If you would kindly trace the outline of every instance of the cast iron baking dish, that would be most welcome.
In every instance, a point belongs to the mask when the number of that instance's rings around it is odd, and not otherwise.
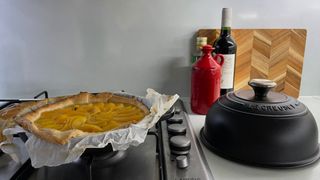
[[[305,166],[315,162],[320,158],[318,139],[318,132],[317,125],[313,116],[305,105],[292,97],[284,94],[268,91],[277,85],[273,81],[262,79],[252,79],[249,83],[253,90],[243,90],[232,92],[220,97],[213,105],[207,113],[205,124],[200,133],[200,139],[207,148],[219,155],[231,160],[251,165],[280,168],[291,168]]]

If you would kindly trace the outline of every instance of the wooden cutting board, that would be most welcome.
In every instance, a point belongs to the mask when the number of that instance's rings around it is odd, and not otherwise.
[[[284,93],[297,98],[299,96],[303,63],[305,48],[307,31],[304,29],[233,29],[232,34],[238,46],[237,52],[235,80],[235,90],[242,89],[251,89],[247,84],[250,79],[257,78],[261,78],[270,79],[276,82],[277,84],[275,91]],[[197,33],[197,37],[208,37],[208,44],[212,44],[219,35],[219,29],[200,29]]]

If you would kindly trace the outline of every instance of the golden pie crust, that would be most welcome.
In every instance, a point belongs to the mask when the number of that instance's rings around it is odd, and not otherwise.
[[[60,96],[62,97],[50,98],[46,98],[48,99],[34,101],[17,103],[12,104],[0,110],[0,143],[6,140],[6,138],[3,134],[3,130],[7,128],[11,128],[15,126],[16,124],[14,120],[15,117],[20,116],[31,111],[47,104],[56,102],[65,98],[64,96]]]
[[[9,106],[5,108],[0,110],[0,142],[2,142],[6,140],[5,136],[1,133],[4,129],[13,127],[16,125],[13,119],[15,116],[25,108],[30,107],[36,104],[36,102],[25,102],[23,103],[17,103],[10,105]]]
[[[29,112],[16,117],[14,120],[26,130],[43,139],[50,142],[60,144],[65,144],[72,138],[94,133],[104,132],[116,129],[128,127],[131,124],[136,123],[143,119],[149,112],[148,108],[142,103],[135,98],[121,96],[106,92],[102,93],[93,94],[85,92],[81,92],[80,94],[71,96],[55,102],[47,104]]]

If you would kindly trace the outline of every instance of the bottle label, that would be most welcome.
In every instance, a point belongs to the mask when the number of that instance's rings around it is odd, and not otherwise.
[[[223,54],[224,58],[224,64],[222,66],[221,86],[220,88],[223,89],[229,89],[233,88],[234,79],[234,75],[235,59],[235,54]]]

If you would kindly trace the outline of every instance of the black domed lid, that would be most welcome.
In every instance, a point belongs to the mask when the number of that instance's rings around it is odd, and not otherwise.
[[[218,102],[224,107],[229,109],[235,111],[257,115],[268,116],[293,116],[306,113],[307,109],[303,104],[294,98],[281,93],[269,91],[276,86],[276,83],[270,80],[262,79],[253,79],[248,83],[254,90],[241,90],[234,92],[229,93],[221,97]]]

